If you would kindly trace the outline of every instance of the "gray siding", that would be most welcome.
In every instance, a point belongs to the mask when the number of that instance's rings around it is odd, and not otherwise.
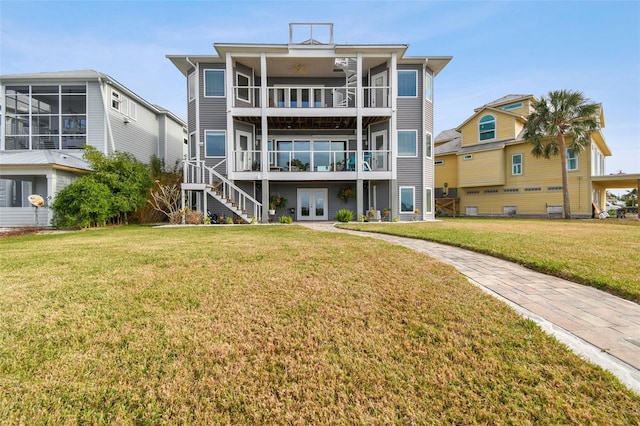
[[[136,102],[137,106],[137,120],[130,119],[125,124],[125,116],[112,108],[108,108],[108,115],[113,133],[116,151],[130,152],[138,160],[146,163],[150,161],[151,155],[158,155],[158,118],[155,112]]]
[[[171,167],[177,162],[181,161],[184,157],[186,146],[184,141],[187,136],[184,131],[182,125],[167,117],[165,120],[166,126],[165,148],[164,153],[165,164],[170,167]]]
[[[87,144],[94,147],[104,153],[107,137],[105,121],[105,114],[103,97],[101,91],[100,84],[96,81],[89,81],[87,87]],[[108,145],[106,149],[110,149]]]
[[[424,163],[424,147],[422,134],[422,130],[424,125],[423,98],[423,88],[422,67],[418,65],[399,65],[398,70],[415,70],[417,73],[417,98],[411,98],[397,97],[398,110],[397,115],[397,130],[417,130],[417,156],[410,158],[398,158],[397,173],[397,182],[398,188],[401,186],[411,186],[415,188],[415,207],[422,210],[424,195],[423,173]],[[401,215],[401,220],[410,220],[413,214],[405,214]],[[397,136],[393,134],[393,139],[395,142]]]
[[[200,73],[198,81],[200,99],[199,97],[200,109],[199,113],[200,133],[200,140],[203,141],[204,130],[226,130],[227,124],[226,110],[227,102],[227,97],[205,97],[204,71],[210,69],[224,69],[224,64],[200,64]]]

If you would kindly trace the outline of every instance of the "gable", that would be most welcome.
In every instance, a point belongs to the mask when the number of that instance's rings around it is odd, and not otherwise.
[[[525,120],[523,116],[519,114],[492,108],[482,108],[456,129],[461,135],[463,147],[484,143],[506,140],[513,140],[519,135],[523,128]]]

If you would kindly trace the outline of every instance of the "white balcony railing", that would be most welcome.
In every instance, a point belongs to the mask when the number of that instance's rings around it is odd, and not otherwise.
[[[356,170],[356,151],[293,151],[279,150],[269,152],[269,171],[274,172],[340,172]],[[362,171],[391,171],[390,150],[377,150],[375,151],[365,151],[361,153]],[[233,156],[233,166],[235,172],[258,171],[263,171],[261,165],[261,151],[234,151]]]
[[[357,95],[355,87],[345,86],[336,87],[314,86],[284,86],[280,87],[267,87],[268,108],[355,108],[357,104]],[[261,108],[260,86],[234,86],[233,106],[239,108]],[[388,108],[390,104],[390,86],[377,86],[375,87],[362,87],[364,99],[363,106],[366,108]]]

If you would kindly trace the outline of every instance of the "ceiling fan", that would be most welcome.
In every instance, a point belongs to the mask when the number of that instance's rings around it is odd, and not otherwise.
[[[307,73],[307,65],[305,64],[297,63],[290,66],[289,65],[289,69],[294,71],[295,72],[305,74]]]

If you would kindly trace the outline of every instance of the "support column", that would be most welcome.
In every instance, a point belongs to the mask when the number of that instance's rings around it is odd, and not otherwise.
[[[356,219],[360,218],[359,217],[364,215],[364,210],[363,208],[364,204],[363,200],[364,196],[364,190],[363,179],[359,178],[358,178],[356,182],[356,196],[357,204],[356,211],[357,209],[356,215]]]
[[[262,202],[262,223],[269,223],[269,213],[268,211],[269,207],[269,203],[270,183],[269,179],[263,178],[261,182],[262,182],[261,188]]]

